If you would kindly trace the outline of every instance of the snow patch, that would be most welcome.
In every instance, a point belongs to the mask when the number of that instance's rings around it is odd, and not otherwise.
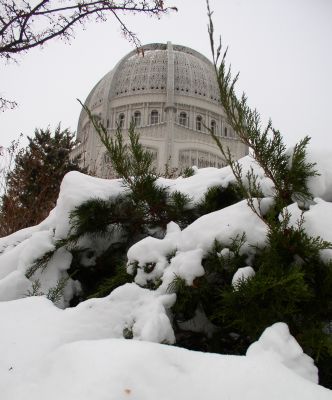
[[[273,325],[265,330],[258,341],[252,344],[248,349],[246,355],[250,358],[264,357],[273,358],[300,376],[314,383],[318,383],[318,370],[314,363],[313,359],[304,353],[302,349],[296,340],[290,333],[287,324],[279,322]]]
[[[236,291],[237,289],[238,285],[242,282],[254,276],[255,276],[255,272],[253,268],[250,266],[245,266],[247,267],[240,268],[236,271],[232,279],[232,286],[233,286]]]

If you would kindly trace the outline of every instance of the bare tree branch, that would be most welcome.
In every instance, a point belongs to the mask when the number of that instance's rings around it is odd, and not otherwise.
[[[143,14],[159,18],[171,10],[177,11],[176,7],[164,7],[164,0],[37,0],[0,0],[0,58],[7,60],[15,60],[16,55],[24,53],[33,48],[42,46],[49,41],[58,38],[69,40],[74,37],[76,26],[80,25],[84,28],[87,22],[93,21],[98,22],[105,22],[110,18],[120,25],[121,30],[126,39],[130,41],[138,50],[141,44],[137,34],[129,29],[122,18],[122,14]],[[16,108],[17,102],[0,97],[0,111]]]
[[[17,103],[14,101],[9,100],[2,97],[0,97],[0,111],[5,111],[7,109],[13,109],[17,107]]]
[[[89,21],[95,21],[100,22],[107,21],[109,17],[113,17],[120,25],[122,31],[127,39],[138,48],[141,44],[136,34],[129,29],[120,17],[121,13],[133,14],[142,13],[148,15],[159,17],[170,10],[176,10],[176,7],[165,7],[163,0],[123,0],[119,1],[107,0],[94,1],[90,0],[44,0],[36,2],[31,0],[0,0],[0,58],[12,59],[16,54],[25,52],[32,48],[40,46],[57,37],[69,40],[74,36],[74,27],[80,23],[83,27]]]

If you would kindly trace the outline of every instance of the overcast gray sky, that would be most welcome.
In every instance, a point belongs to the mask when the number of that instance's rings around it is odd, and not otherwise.
[[[246,92],[250,104],[259,110],[264,120],[271,117],[275,127],[281,130],[288,145],[292,145],[305,135],[311,136],[313,146],[331,146],[332,70],[332,0],[210,0],[211,7],[214,11],[215,30],[221,34],[223,43],[229,46],[228,58],[235,72],[240,70],[239,89]],[[55,126],[59,122],[75,131],[81,107],[75,98],[84,100],[96,82],[114,66],[120,58],[132,50],[132,46],[121,36],[119,27],[112,18],[108,23],[100,24],[90,23],[85,31],[78,29],[74,40],[69,44],[59,40],[51,42],[41,50],[33,49],[18,59],[18,64],[1,64],[0,89],[2,96],[16,100],[19,104],[18,109],[0,114],[0,145],[6,146],[21,133],[32,136],[35,127]],[[143,44],[154,42],[171,42],[194,48],[210,58],[205,0],[168,0],[167,5],[177,6],[180,11],[163,17],[159,20],[145,16],[125,17],[126,24],[138,34]]]

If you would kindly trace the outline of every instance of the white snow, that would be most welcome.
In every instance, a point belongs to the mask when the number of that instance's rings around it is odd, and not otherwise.
[[[198,399],[261,400],[332,400],[332,392],[317,384],[317,370],[311,358],[305,355],[285,324],[277,323],[265,330],[260,339],[249,347],[246,356],[231,356],[194,352],[162,344],[175,342],[170,310],[176,299],[176,294],[169,294],[169,286],[176,276],[185,280],[188,285],[193,285],[195,278],[204,275],[202,261],[216,240],[222,243],[221,257],[233,257],[229,248],[235,238],[245,233],[245,243],[240,251],[248,256],[247,267],[238,269],[233,278],[234,290],[239,281],[253,276],[254,272],[250,264],[250,256],[256,247],[265,246],[267,228],[260,218],[250,209],[245,201],[203,216],[181,231],[178,225],[171,221],[164,239],[148,237],[133,245],[128,252],[128,271],[136,274],[135,283],[123,285],[104,298],[87,300],[72,308],[65,308],[74,294],[80,291],[80,283],[69,279],[62,298],[56,306],[44,296],[25,297],[37,280],[40,284],[40,291],[46,294],[61,279],[65,278],[73,256],[64,249],[57,250],[44,272],[38,271],[29,279],[24,275],[36,258],[55,248],[56,239],[66,238],[70,228],[69,214],[76,206],[91,198],[107,199],[123,193],[124,188],[119,180],[104,180],[73,172],[64,177],[57,205],[47,219],[37,226],[25,229],[0,240],[0,400],[118,400],[122,399],[147,400],[193,400]],[[322,175],[309,179],[309,186],[316,198],[308,211],[304,212],[304,228],[310,234],[332,242],[332,157],[326,153],[312,152],[310,160],[318,161],[317,168]],[[226,187],[235,180],[230,167],[220,169],[212,168],[198,169],[191,178],[158,179],[160,185],[167,186],[169,191],[179,191],[190,196],[193,204],[201,200],[208,188],[216,185]],[[272,203],[273,186],[250,156],[240,160],[244,174],[252,167],[257,173],[265,198],[255,202],[264,214]],[[183,328],[210,334],[216,330],[199,306],[193,319],[184,323]],[[287,208],[291,215],[290,224],[296,224],[302,211],[294,204]],[[159,288],[153,291],[139,287],[151,280],[161,282]],[[332,249],[321,252],[326,261],[332,258]],[[134,340],[123,340],[125,336]]]
[[[194,170],[195,174],[191,177],[185,178],[180,177],[176,179],[170,179],[160,178],[159,181],[163,186],[169,187],[170,191],[179,191],[190,196],[194,203],[201,200],[208,189],[213,186],[218,186],[227,187],[231,183],[235,183],[235,179],[230,167],[229,166],[219,169],[211,167]],[[265,176],[261,167],[259,167],[254,159],[250,156],[246,156],[239,160],[239,162],[242,168],[243,176],[243,181],[247,182],[246,175],[249,170],[253,168],[258,177],[257,183],[259,183],[265,196],[273,196],[273,185],[270,179]]]
[[[123,338],[123,333],[125,329],[131,332],[134,339],[164,343],[174,343],[174,333],[166,312],[173,304],[175,300],[175,294],[163,295],[141,288],[134,284],[127,284],[116,289],[107,297],[100,299],[93,299],[82,302],[77,307],[61,310],[50,301],[41,296],[30,297],[8,302],[0,302],[0,320],[7,322],[1,326],[0,337],[0,394],[1,392],[1,381],[7,374],[10,367],[17,373],[22,373],[32,365],[36,363],[49,352],[66,343],[83,340],[97,340],[107,338]]]
[[[250,266],[245,266],[247,267],[240,268],[236,271],[232,279],[232,286],[234,287],[235,291],[240,282],[244,281],[255,275],[255,273],[254,269]]]
[[[318,173],[319,175],[308,179],[308,187],[310,191],[314,197],[318,197],[326,201],[332,201],[332,155],[329,149],[309,149],[307,156],[307,161],[316,164],[314,168]]]
[[[180,277],[185,280],[186,284],[190,286],[192,285],[195,278],[199,277],[204,275],[204,270],[201,264],[203,253],[202,249],[197,249],[189,250],[185,252],[179,251],[176,254],[174,258],[172,258],[169,268],[166,269],[164,274],[162,278],[163,284],[157,289],[162,292],[167,292],[170,284],[171,284],[175,277]]]
[[[296,341],[289,336],[284,328],[275,325],[268,329],[257,343],[250,348],[247,356],[230,356],[196,352],[169,346],[141,341],[109,338],[112,324],[108,307],[83,307],[83,310],[59,310],[46,300],[41,298],[31,298],[5,303],[0,307],[1,317],[6,316],[10,327],[5,327],[0,344],[0,351],[3,356],[0,360],[0,382],[1,400],[117,400],[121,399],[146,400],[198,400],[205,399],[256,400],[331,400],[332,392],[302,377],[297,364],[286,361],[297,357],[301,365],[310,370],[310,360],[302,360]],[[286,355],[284,348],[286,343]]]
[[[37,280],[40,284],[40,292],[47,294],[50,289],[55,287],[60,279],[67,279],[68,275],[66,271],[70,267],[71,255],[63,249],[55,253],[49,265],[43,272],[37,271],[30,280],[25,278],[25,274],[34,261],[48,251],[55,250],[55,241],[66,237],[69,231],[69,213],[77,206],[88,199],[95,198],[107,199],[120,194],[124,189],[119,180],[106,180],[85,175],[75,171],[69,173],[64,177],[56,207],[44,221],[36,226],[19,231],[9,236],[0,239],[0,300],[10,300],[25,297],[32,288],[32,282]],[[66,289],[66,298],[62,298],[57,304],[61,307],[65,307],[73,296],[78,293],[79,287],[72,279],[68,279]]]
[[[210,250],[215,240],[223,243],[226,247],[230,245],[233,239],[245,233],[246,237],[246,241],[243,247],[243,252],[250,252],[250,247],[255,246],[260,247],[264,245],[267,231],[266,226],[251,210],[248,206],[245,200],[228,207],[202,216],[182,231],[178,248],[179,250],[184,251],[190,250],[194,248],[201,248],[205,254],[209,250]]]
[[[128,252],[128,272],[132,271],[132,265],[137,261],[139,269],[134,281],[142,286],[149,280],[162,279],[163,283],[157,290],[165,293],[175,276],[181,277],[189,284],[197,277],[204,275],[204,270],[201,264],[202,259],[212,247],[216,239],[228,247],[236,237],[245,233],[246,239],[241,251],[250,255],[255,247],[262,247],[265,243],[267,228],[260,218],[248,207],[246,201],[242,201],[226,208],[203,216],[196,220],[181,232],[179,227],[175,228],[173,223],[172,233],[167,233],[164,239],[159,239],[148,237],[133,245]],[[152,273],[144,271],[144,266],[148,263],[157,263]],[[169,265],[165,256],[177,250]]]
[[[248,349],[246,355],[251,358],[262,357],[273,358],[277,361],[283,364],[294,372],[306,379],[315,383],[318,383],[318,370],[314,363],[313,359],[303,353],[302,349],[295,339],[290,333],[288,327],[285,323],[276,323],[265,330],[258,341],[252,344]]]
[[[324,240],[332,243],[332,203],[323,200],[319,198],[314,198],[314,204],[310,206],[310,210],[303,212],[304,221],[303,226],[308,235],[316,237],[319,236]],[[302,212],[296,203],[293,204],[286,208],[290,214],[290,219],[289,224],[292,226],[296,226],[301,217]],[[326,261],[332,259],[332,249],[321,250],[322,259]]]
[[[74,171],[65,175],[61,185],[60,192],[55,211],[56,224],[55,227],[55,238],[61,239],[66,237],[70,229],[69,220],[69,213],[77,206],[85,201],[93,198],[97,198],[106,200],[111,197],[117,196],[122,193],[124,189],[120,180],[107,180],[85,175],[76,171]]]

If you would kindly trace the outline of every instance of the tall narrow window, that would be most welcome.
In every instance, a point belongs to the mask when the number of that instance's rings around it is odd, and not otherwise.
[[[134,123],[136,127],[142,126],[141,125],[141,112],[139,111],[135,111],[134,116]]]
[[[224,136],[228,136],[228,131],[226,126],[224,129]]]
[[[211,131],[215,136],[216,133],[216,122],[217,121],[213,120],[212,119],[210,127]]]
[[[124,126],[125,119],[125,115],[124,114],[120,114],[119,116],[118,125],[120,129],[121,127],[121,130]]]
[[[158,124],[159,122],[159,112],[157,110],[153,110],[151,113],[150,118],[150,123],[153,124]]]
[[[196,130],[201,131],[202,129],[203,124],[202,119],[202,117],[201,116],[197,116],[196,119]]]
[[[181,112],[179,115],[179,123],[184,126],[188,126],[188,118],[186,113],[185,112]]]

